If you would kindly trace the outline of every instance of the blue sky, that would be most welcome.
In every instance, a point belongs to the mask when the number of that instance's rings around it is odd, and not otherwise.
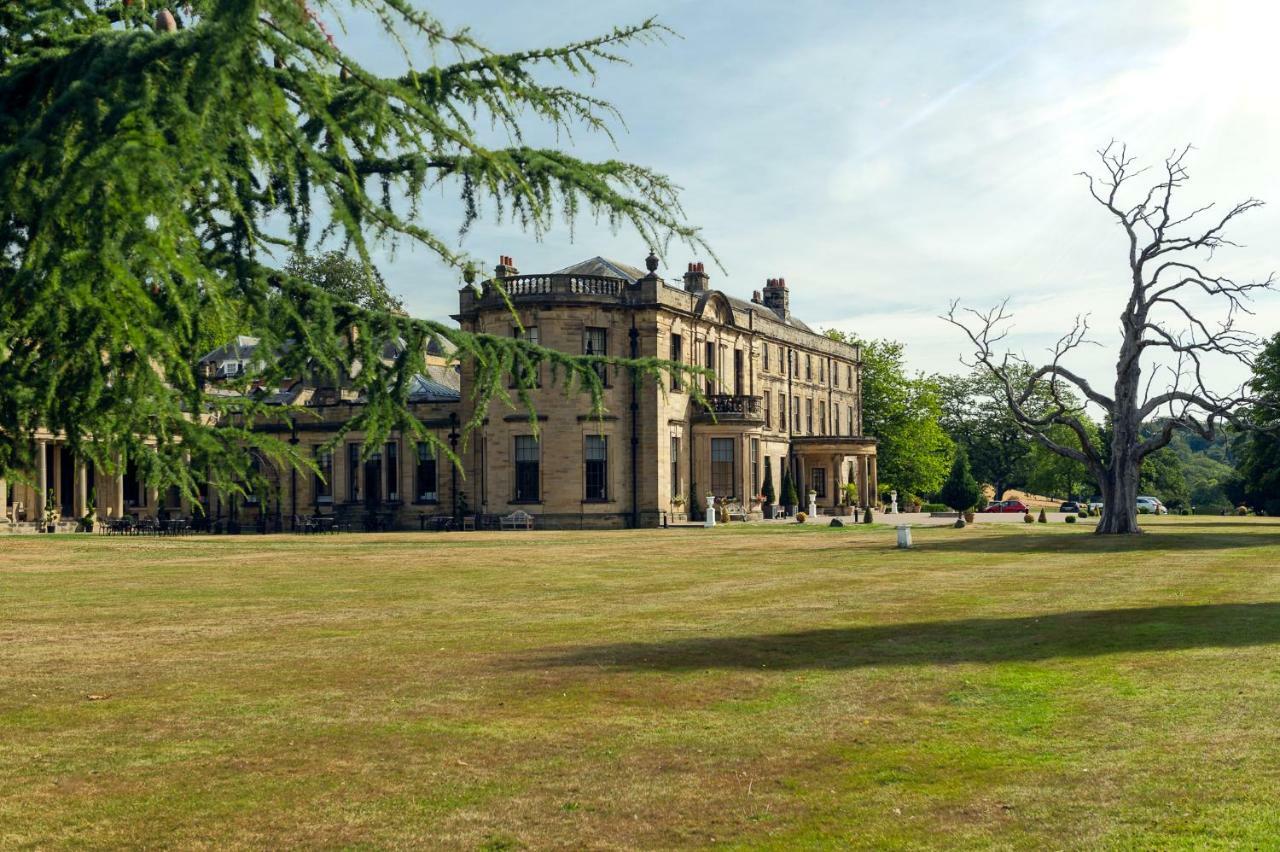
[[[952,297],[982,307],[1008,296],[1017,319],[1010,346],[1035,359],[1077,312],[1091,312],[1098,341],[1114,341],[1127,267],[1122,233],[1089,198],[1078,172],[1096,165],[1094,150],[1116,137],[1154,166],[1174,147],[1194,143],[1187,203],[1257,196],[1280,204],[1280,118],[1274,88],[1280,77],[1280,10],[1266,2],[921,2],[917,3],[585,2],[496,3],[429,3],[425,7],[448,26],[469,26],[480,40],[498,50],[550,45],[589,36],[654,14],[680,36],[628,51],[633,65],[603,68],[594,91],[621,108],[627,123],[614,149],[603,139],[577,138],[572,148],[583,157],[619,156],[663,171],[681,185],[688,218],[700,226],[726,267],[714,273],[713,286],[746,297],[769,277],[787,278],[794,311],[812,324],[903,340],[914,367],[956,371],[965,341],[937,318]],[[500,254],[513,255],[523,272],[547,271],[599,253],[638,265],[648,250],[632,232],[617,233],[586,219],[550,233],[542,242],[489,218],[470,233],[462,246],[490,266]],[[457,276],[421,252],[402,249],[382,260],[391,285],[417,315],[444,317],[456,306]],[[1242,221],[1233,233],[1247,247],[1218,255],[1215,269],[1250,279],[1280,268],[1275,238],[1280,207],[1272,205]],[[371,25],[352,19],[339,44],[375,67],[391,55]],[[1280,329],[1280,295],[1259,300],[1253,326],[1267,335]],[[425,213],[426,224],[456,233],[457,208],[444,198]],[[1081,353],[1080,369],[1104,381],[1112,349],[1099,347]],[[664,272],[677,278],[688,260],[702,259],[683,246],[672,246]],[[1226,385],[1242,374],[1224,365],[1215,374]]]

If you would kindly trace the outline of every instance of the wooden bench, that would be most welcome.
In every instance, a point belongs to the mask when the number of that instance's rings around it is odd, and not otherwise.
[[[748,520],[748,514],[745,508],[740,504],[728,504],[725,508],[726,516],[729,521],[737,520],[744,522]]]
[[[500,523],[501,530],[533,530],[534,526],[534,519],[530,514],[521,510],[517,510],[509,515],[502,517]]]

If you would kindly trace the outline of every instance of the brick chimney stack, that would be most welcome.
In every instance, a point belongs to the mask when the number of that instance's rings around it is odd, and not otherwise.
[[[763,292],[763,304],[772,310],[784,320],[789,319],[789,294],[785,282],[785,278],[768,279]]]
[[[705,271],[703,262],[692,262],[688,264],[688,268],[683,277],[684,282],[684,286],[687,292],[696,293],[706,292],[709,288],[709,277]]]
[[[494,272],[494,277],[499,279],[517,276],[519,273],[515,265],[512,256],[501,256]]]

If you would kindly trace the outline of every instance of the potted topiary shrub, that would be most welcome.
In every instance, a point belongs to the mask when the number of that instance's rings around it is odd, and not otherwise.
[[[1024,512],[1023,520],[1025,524],[1033,524],[1035,520],[1032,515],[1029,508]]]
[[[981,489],[970,470],[966,452],[962,447],[957,450],[950,473],[940,493],[941,500],[957,512],[958,519],[964,519],[955,525],[962,528],[966,522],[972,522],[974,516],[972,510],[981,495]]]
[[[95,490],[91,489],[88,495],[87,504],[85,508],[85,513],[81,518],[79,524],[79,531],[89,533],[93,533],[96,527],[96,494]]]
[[[873,514],[871,506],[865,506],[863,513],[863,524],[869,524],[873,523]]]
[[[800,524],[804,524],[807,519],[807,514],[802,511],[796,514],[795,517],[796,522]]]
[[[775,504],[777,500],[777,495],[774,488],[770,456],[766,456],[764,462],[764,481],[762,489],[762,511],[764,519],[773,519],[775,512]]]
[[[56,532],[57,526],[61,516],[52,489],[47,492],[46,503],[43,514],[43,519],[45,528],[45,532],[51,534]]]
[[[1044,508],[1041,508],[1037,519],[1039,523],[1047,523],[1047,516]]]

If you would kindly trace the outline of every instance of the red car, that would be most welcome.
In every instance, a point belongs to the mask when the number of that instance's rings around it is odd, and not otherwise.
[[[1029,510],[1024,502],[1015,499],[1015,500],[1000,501],[992,503],[982,511],[988,513],[1024,513]]]

